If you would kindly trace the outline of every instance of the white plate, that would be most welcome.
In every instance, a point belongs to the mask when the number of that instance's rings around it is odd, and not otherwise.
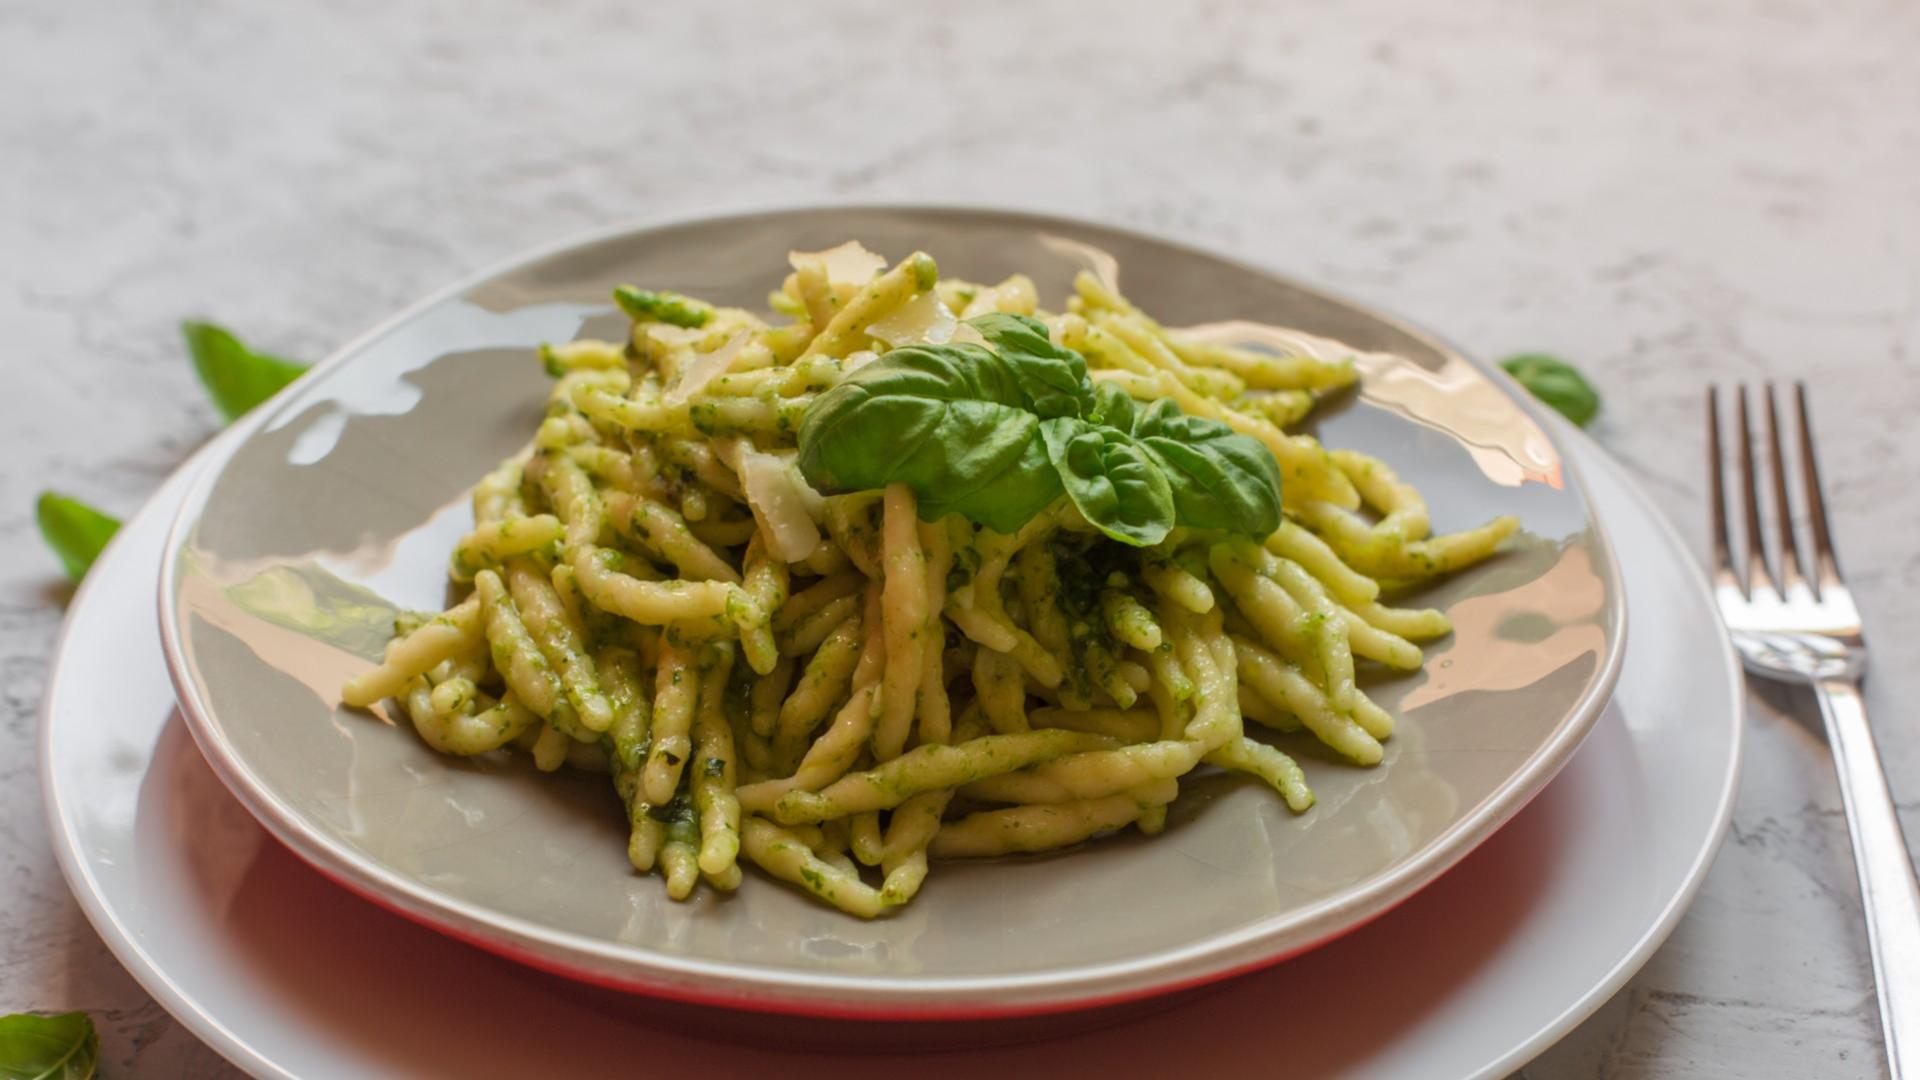
[[[273,834],[325,874],[406,915],[543,969],[684,1001],[880,1020],[1000,1016],[1092,1007],[1190,987],[1306,950],[1378,915],[1430,882],[1505,822],[1567,762],[1603,708],[1620,664],[1626,618],[1614,558],[1578,479],[1515,386],[1425,333],[1297,282],[1165,240],[1091,223],[993,210],[846,207],[778,210],[607,231],[521,258],[436,294],[345,348],[253,416],[187,495],[163,561],[161,635],[189,728],[217,774]],[[530,354],[538,340],[610,336],[628,323],[608,299],[613,283],[635,281],[753,306],[778,284],[790,248],[819,248],[850,236],[896,256],[921,247],[955,276],[993,282],[1018,268],[1055,304],[1083,269],[1118,277],[1132,297],[1175,325],[1207,324],[1231,341],[1272,341],[1269,322],[1335,338],[1360,351],[1361,387],[1314,414],[1326,444],[1373,452],[1426,494],[1441,533],[1512,514],[1521,531],[1503,553],[1419,592],[1454,622],[1422,672],[1369,686],[1398,724],[1379,769],[1331,761],[1305,736],[1292,740],[1319,801],[1297,817],[1258,783],[1222,775],[1193,778],[1160,839],[1124,834],[1057,857],[943,863],[912,905],[864,923],[757,878],[736,892],[675,903],[626,859],[626,821],[604,778],[541,776],[526,759],[449,761],[410,731],[339,703],[339,685],[378,658],[387,607],[437,608],[445,602],[445,552],[471,522],[469,487],[535,429],[550,382]]]
[[[844,1080],[898,1075],[900,1060],[768,1051],[649,1028],[650,1002],[593,991],[498,960],[402,920],[335,888],[271,840],[210,773],[177,715],[153,623],[152,593],[163,536],[190,479],[184,469],[123,530],[75,599],[45,695],[41,772],[56,853],[83,909],[118,957],[167,1010],[239,1066],[264,1076],[597,1075],[697,1067],[707,1075],[833,1075]],[[1609,998],[1667,936],[1702,880],[1726,827],[1738,767],[1741,725],[1738,674],[1694,565],[1650,505],[1590,442],[1567,438],[1619,551],[1637,623],[1614,701],[1573,761],[1537,800],[1439,882],[1373,924],[1327,947],[1125,1027],[1016,1048],[917,1055],[916,1075],[970,1077],[1046,1067],[1078,1072],[1265,1074],[1282,1062],[1292,1074],[1431,1078],[1501,1076],[1525,1063]]]

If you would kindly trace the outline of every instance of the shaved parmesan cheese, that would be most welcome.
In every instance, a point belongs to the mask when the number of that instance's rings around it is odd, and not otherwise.
[[[706,329],[685,327],[663,322],[640,323],[648,339],[667,347],[695,347],[710,336],[710,331]]]
[[[716,441],[715,450],[737,475],[751,511],[778,558],[791,564],[806,559],[820,545],[821,537],[817,523],[824,513],[824,498],[809,486],[799,472],[796,452],[770,453],[759,450],[744,437]]]
[[[964,322],[960,322],[948,342],[952,344],[970,344],[985,347],[990,347],[986,338],[974,327]]]
[[[943,344],[953,339],[959,324],[955,316],[935,292],[924,293],[868,327],[867,334],[891,347],[918,344]]]
[[[807,262],[821,262],[830,283],[863,286],[884,271],[886,264],[885,258],[867,249],[857,241],[849,241],[834,248],[813,252],[790,251],[789,262],[797,271]]]
[[[749,343],[751,335],[744,331],[737,334],[718,349],[705,353],[698,354],[675,386],[666,391],[662,398],[666,403],[675,405],[687,402],[715,378],[725,373],[734,359]]]

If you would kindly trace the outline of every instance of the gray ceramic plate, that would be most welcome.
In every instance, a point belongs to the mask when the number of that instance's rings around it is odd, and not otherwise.
[[[188,493],[162,564],[160,624],[169,665],[194,735],[218,775],[281,841],[335,880],[410,917],[510,957],[596,982],[696,1001],[772,1010],[879,1018],[986,1016],[1087,1007],[1171,991],[1279,960],[1357,926],[1412,894],[1487,837],[1564,765],[1604,705],[1619,670],[1626,615],[1614,557],[1569,464],[1503,378],[1407,325],[1260,270],[1140,234],[1052,218],[974,209],[831,208],[766,212],[606,233],[517,260],[430,298],[348,346],[255,416]],[[755,308],[779,281],[787,250],[825,247],[852,236],[891,256],[923,247],[953,275],[990,280],[1023,269],[1054,304],[1087,260],[1116,257],[1127,293],[1169,323],[1241,321],[1295,327],[1367,350],[1365,391],[1318,420],[1324,441],[1380,455],[1428,495],[1439,531],[1513,513],[1525,530],[1514,550],[1428,591],[1459,629],[1431,648],[1426,672],[1371,688],[1403,721],[1380,768],[1354,769],[1298,744],[1320,804],[1295,818],[1268,791],[1221,776],[1191,780],[1163,837],[1118,836],[1058,856],[940,866],[916,902],[890,918],[860,923],[765,881],[751,880],[734,896],[675,904],[625,863],[623,820],[601,777],[542,777],[521,762],[456,761],[433,754],[408,730],[339,706],[337,687],[378,653],[392,608],[443,604],[445,553],[468,524],[467,487],[532,433],[547,386],[530,350],[542,341],[617,334],[622,321],[606,299],[614,282],[639,281]]]

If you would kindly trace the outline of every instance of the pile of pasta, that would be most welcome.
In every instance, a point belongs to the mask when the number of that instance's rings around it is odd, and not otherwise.
[[[383,661],[343,689],[350,706],[396,699],[428,746],[455,756],[526,750],[537,768],[606,771],[631,823],[628,855],[639,872],[661,871],[671,897],[740,886],[740,858],[846,912],[872,918],[913,898],[933,861],[1055,849],[1126,827],[1158,834],[1184,780],[1206,764],[1258,778],[1298,813],[1314,803],[1300,764],[1247,727],[1308,732],[1352,764],[1377,764],[1395,721],[1356,684],[1357,670],[1418,671],[1422,642],[1450,631],[1440,611],[1385,606],[1380,598],[1487,558],[1516,527],[1510,518],[1451,535],[1431,535],[1426,503],[1382,462],[1287,431],[1322,398],[1355,382],[1352,361],[1276,354],[1199,339],[1159,325],[1097,276],[1081,274],[1063,312],[1040,311],[1033,282],[1019,274],[991,286],[941,278],[922,252],[890,266],[855,244],[793,256],[770,321],[744,310],[623,286],[615,297],[633,321],[628,341],[579,340],[539,350],[556,383],[533,441],[473,489],[474,528],[455,547],[449,572],[469,595],[444,613],[403,616]],[[812,400],[895,346],[965,337],[963,318],[995,311],[1035,316],[1100,379],[1259,439],[1281,465],[1283,522],[1256,539],[1179,528],[1151,548],[1118,543],[1090,527],[1065,497],[1010,535],[957,516],[924,522],[907,487],[821,496],[796,468],[796,432]]]

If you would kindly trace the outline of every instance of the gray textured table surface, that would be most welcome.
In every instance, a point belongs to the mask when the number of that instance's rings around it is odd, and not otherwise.
[[[1073,6],[1032,3],[710,6],[459,4],[0,3],[0,322],[8,338],[0,410],[0,962],[0,1010],[86,1008],[101,1021],[111,1076],[219,1075],[224,1070],[116,965],[74,905],[49,853],[34,772],[36,711],[66,591],[33,532],[31,497],[48,484],[127,513],[215,426],[178,346],[177,319],[210,314],[284,354],[317,357],[418,294],[518,249],[621,218],[837,197],[992,202],[1143,224],[1315,279],[1408,315],[1487,355],[1544,347],[1584,362],[1608,400],[1596,433],[1695,541],[1702,537],[1699,390],[1708,379],[1803,378],[1812,382],[1846,565],[1862,591],[1877,650],[1870,696],[1901,805],[1920,799],[1920,741],[1909,704],[1920,691],[1920,552],[1915,549],[1920,395],[1920,6],[1901,2],[1380,3]],[[1883,1067],[1843,817],[1822,740],[1791,715],[1800,701],[1757,697],[1734,830],[1698,902],[1665,947],[1615,1000],[1525,1071],[1526,1076],[1875,1076]]]

